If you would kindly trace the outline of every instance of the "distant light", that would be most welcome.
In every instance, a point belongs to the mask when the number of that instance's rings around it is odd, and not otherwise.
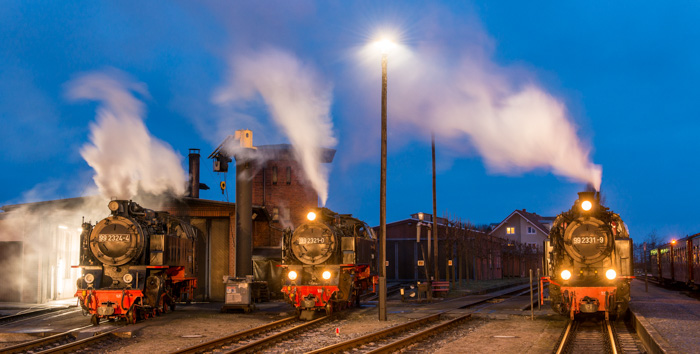
[[[63,230],[67,230],[68,228],[68,227],[63,225],[59,225],[58,228]]]
[[[581,206],[583,210],[587,211],[591,210],[592,206],[592,203],[589,201],[585,201],[583,202],[582,202]]]
[[[675,239],[671,241],[671,244],[676,244],[676,240]]]
[[[316,213],[312,212],[309,212],[307,215],[307,219],[310,221],[314,221],[316,218]]]

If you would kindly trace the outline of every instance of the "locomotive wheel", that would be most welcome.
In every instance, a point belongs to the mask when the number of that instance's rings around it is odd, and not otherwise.
[[[95,314],[91,318],[91,324],[94,326],[98,326],[100,321],[99,318],[99,316]]]

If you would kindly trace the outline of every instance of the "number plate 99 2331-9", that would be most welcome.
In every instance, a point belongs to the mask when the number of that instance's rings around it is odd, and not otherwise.
[[[605,243],[605,238],[601,236],[600,237],[592,236],[585,236],[581,237],[573,237],[572,240],[573,244],[593,244],[597,243],[601,244]]]

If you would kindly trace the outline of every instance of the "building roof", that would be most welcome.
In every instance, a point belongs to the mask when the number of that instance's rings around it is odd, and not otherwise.
[[[516,209],[489,233],[493,233],[502,226],[515,215],[519,215],[529,223],[546,235],[550,234],[549,233],[544,223],[550,222],[555,220],[555,217],[547,217],[541,216],[535,213],[527,212],[526,209],[518,210]]]

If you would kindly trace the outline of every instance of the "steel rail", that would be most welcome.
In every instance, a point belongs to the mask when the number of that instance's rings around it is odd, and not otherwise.
[[[618,339],[616,335],[614,334],[611,323],[609,320],[605,320],[606,330],[606,334],[607,334],[610,341],[611,350],[612,354],[616,354],[618,353],[617,348]]]
[[[174,352],[174,354],[183,354],[198,353],[216,349],[229,343],[235,342],[246,338],[266,332],[279,327],[284,326],[297,321],[296,315],[288,318],[282,319],[265,325],[234,333],[230,335],[216,339],[178,351]]]
[[[575,321],[569,321],[567,326],[562,337],[558,346],[555,352],[556,354],[560,354],[564,352],[566,345],[570,339],[573,332],[572,329],[574,322]]]
[[[398,333],[432,322],[437,321],[445,311],[437,314],[426,316],[400,325],[387,328],[378,332],[372,333],[333,345],[305,353],[308,354],[331,353],[350,349],[359,345],[386,337]]]
[[[39,347],[41,347],[54,342],[63,340],[74,336],[74,333],[72,331],[58,334],[32,341],[19,344],[9,347],[3,348],[1,352],[10,354],[17,353],[25,352],[33,349]]]
[[[25,352],[33,349],[47,345],[51,343],[56,342],[67,339],[71,337],[77,338],[77,332],[83,329],[93,327],[92,325],[89,325],[70,330],[65,332],[53,335],[28,342],[22,343],[1,349],[0,352],[9,354]]]
[[[81,348],[87,347],[97,342],[102,341],[115,336],[112,332],[118,328],[113,329],[113,330],[80,340],[70,343],[66,344],[42,351],[36,352],[37,353],[69,353],[77,350]]]
[[[0,317],[0,326],[4,326],[8,324],[19,322],[18,320],[26,320],[40,317],[47,314],[64,310],[70,309],[72,307],[67,306],[65,307],[56,307],[44,308],[16,314],[4,316]]]
[[[427,329],[403,339],[391,343],[387,345],[368,352],[374,354],[394,352],[412,344],[420,341],[445,330],[454,325],[471,318],[471,314],[467,314],[438,325]]]
[[[252,351],[256,349],[265,347],[277,341],[282,338],[286,337],[313,326],[325,321],[329,319],[329,316],[325,316],[309,322],[303,324],[273,335],[263,338],[259,340],[225,352],[223,352],[228,354],[233,353],[240,353]]]

